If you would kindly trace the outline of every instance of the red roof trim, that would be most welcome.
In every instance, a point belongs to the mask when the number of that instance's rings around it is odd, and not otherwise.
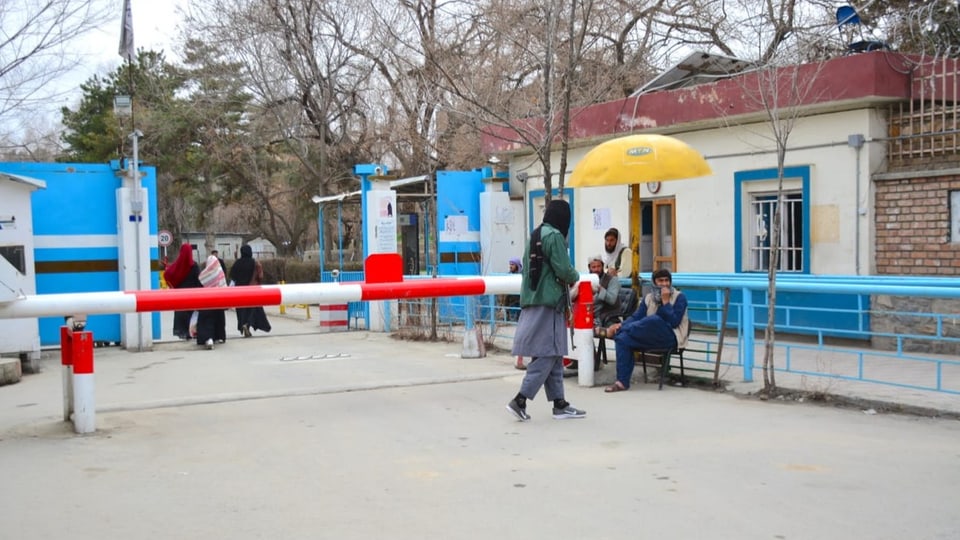
[[[653,92],[633,98],[627,98],[576,109],[572,113],[570,140],[574,144],[635,132],[677,132],[695,129],[697,125],[712,124],[725,117],[729,119],[762,113],[764,109],[760,104],[746,97],[747,89],[757,87],[756,74],[747,74],[734,78],[682,89]],[[780,75],[785,83],[792,80],[794,69],[799,69],[801,77],[817,77],[818,86],[804,97],[801,106],[828,106],[854,102],[902,101],[920,93],[911,93],[911,67],[917,60],[895,53],[879,51],[851,55],[833,59],[823,64],[810,64],[781,68]],[[530,146],[524,143],[513,127],[486,126],[482,135],[482,147],[485,154],[529,151]],[[957,71],[957,60],[938,62],[918,65],[920,73]],[[542,132],[543,120],[530,118],[526,129]]]

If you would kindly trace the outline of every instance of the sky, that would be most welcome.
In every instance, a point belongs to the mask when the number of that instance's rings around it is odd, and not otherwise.
[[[181,19],[178,10],[187,5],[187,0],[131,0],[135,45],[137,49],[164,49],[169,60],[177,60],[172,45],[177,36],[179,23]],[[102,26],[81,39],[78,48],[85,57],[84,64],[73,74],[80,76],[81,82],[97,74],[107,73],[118,67],[122,59],[118,53],[122,15],[123,0],[101,0],[105,6],[114,6],[115,18],[105,20]]]
[[[108,7],[115,15],[105,20],[100,27],[77,39],[75,50],[82,56],[81,65],[57,80],[58,97],[50,110],[59,122],[59,106],[75,108],[82,96],[79,85],[96,75],[104,75],[116,69],[123,60],[118,54],[123,6],[123,0],[100,0],[101,5]],[[177,9],[187,5],[188,0],[131,0],[135,48],[164,50],[168,60],[177,62],[178,58],[172,46],[177,36],[181,18]]]

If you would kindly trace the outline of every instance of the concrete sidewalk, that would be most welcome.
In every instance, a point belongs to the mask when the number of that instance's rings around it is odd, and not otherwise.
[[[112,347],[95,349],[97,408],[103,411],[285,395],[333,392],[366,386],[357,375],[385,375],[390,360],[403,356],[405,368],[398,384],[429,384],[433,382],[493,378],[523,374],[513,369],[514,358],[506,351],[491,351],[486,358],[460,361],[461,343],[398,340],[385,334],[360,331],[321,333],[315,318],[308,320],[304,309],[288,308],[286,316],[279,314],[277,307],[267,307],[267,313],[273,327],[271,333],[255,332],[252,338],[243,338],[235,328],[235,312],[227,311],[228,341],[209,351],[191,341],[182,341],[172,337],[172,311],[161,314],[164,333],[150,352],[135,353]],[[828,380],[785,373],[776,373],[779,388],[805,394],[815,392],[863,402],[863,408],[928,415],[960,416],[960,396],[849,380]],[[63,409],[58,351],[44,352],[43,373],[25,376],[19,384],[0,387],[0,427],[16,419],[48,417]],[[721,378],[727,391],[741,395],[755,395],[762,387],[759,370],[753,382],[743,382],[741,369],[721,366]],[[615,379],[614,353],[610,349],[610,362],[595,374],[594,387],[586,390],[599,392]],[[903,365],[888,362],[872,369],[885,371],[883,378],[909,377]],[[635,369],[633,391],[656,390],[655,376],[643,385],[640,366]],[[960,373],[944,371],[945,382],[960,388]],[[312,368],[317,364],[326,364],[322,379],[316,379]],[[43,389],[39,397],[25,398],[22,394],[34,395],[37,388]],[[577,385],[577,377],[567,378],[567,386]],[[818,353],[818,362],[835,362]]]
[[[233,330],[227,343],[209,351],[186,342],[161,342],[150,352],[132,353],[114,348],[96,349],[97,433],[78,437],[63,420],[59,361],[48,357],[44,371],[0,390],[0,506],[4,511],[3,537],[36,539],[159,539],[176,538],[393,539],[650,538],[927,539],[960,537],[960,518],[954,508],[960,421],[888,414],[867,415],[858,410],[736,399],[729,393],[640,384],[629,392],[605,395],[600,387],[582,388],[567,379],[567,400],[589,412],[586,419],[554,421],[542,394],[529,403],[532,422],[518,423],[503,409],[523,378],[506,353],[479,359],[460,359],[460,344],[399,341],[378,333],[318,334],[315,322],[272,312],[272,333],[243,339]]]

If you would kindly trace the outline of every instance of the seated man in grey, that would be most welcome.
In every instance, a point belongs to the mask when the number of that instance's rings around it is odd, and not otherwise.
[[[622,323],[616,323],[601,331],[608,337],[612,337],[615,341],[617,372],[617,379],[614,384],[606,388],[605,392],[620,392],[629,388],[634,366],[633,352],[637,350],[669,350],[685,347],[689,324],[687,313],[687,301],[685,295],[672,287],[672,276],[668,269],[660,269],[653,273],[652,278],[655,286],[652,292],[646,295],[634,314]]]

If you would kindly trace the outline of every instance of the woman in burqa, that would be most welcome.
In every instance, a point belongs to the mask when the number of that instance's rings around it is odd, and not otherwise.
[[[199,266],[193,261],[192,247],[188,242],[181,246],[178,257],[164,269],[164,279],[172,289],[191,288],[202,287],[199,277],[200,271]],[[193,311],[178,311],[174,312],[173,334],[181,339],[190,339],[190,321]]]
[[[209,349],[214,349],[214,343],[222,343],[226,342],[225,317],[225,309],[208,309],[206,310],[199,310],[198,314],[196,339],[198,345],[204,345]],[[204,288],[218,288],[227,286],[224,273],[218,257],[211,255],[207,259],[204,269],[200,272],[199,279]]]
[[[243,245],[240,250],[241,257],[232,265],[230,272],[230,280],[237,286],[261,285],[263,277],[262,265],[252,257],[252,248],[248,245]],[[236,308],[238,330],[246,337],[250,337],[252,330],[271,331],[271,326],[262,307]]]

